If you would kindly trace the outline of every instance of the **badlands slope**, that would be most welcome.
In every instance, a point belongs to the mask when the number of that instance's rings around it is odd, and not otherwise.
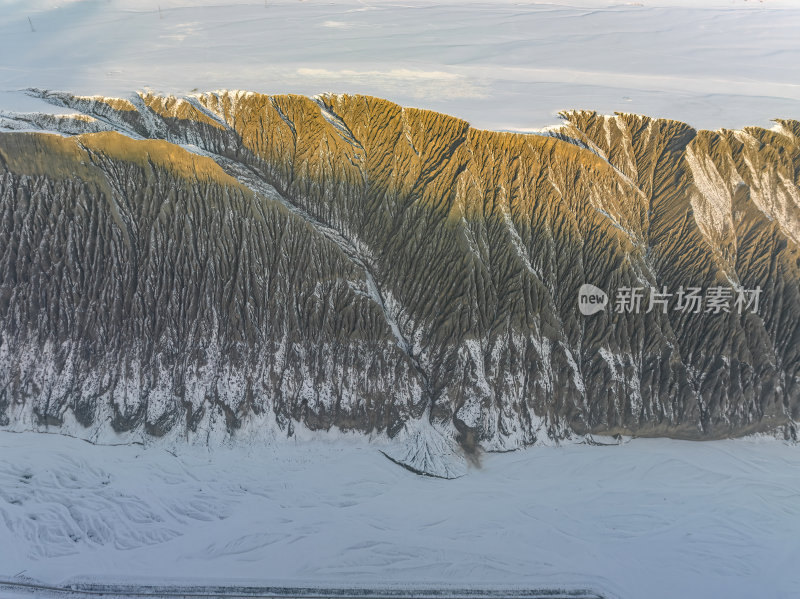
[[[407,463],[416,464],[453,441],[467,452],[505,450],[591,433],[712,439],[768,430],[793,439],[800,406],[800,122],[782,119],[771,129],[699,131],[681,122],[634,115],[568,111],[561,126],[536,135],[483,131],[453,117],[363,95],[277,96],[222,91],[179,98],[142,93],[121,100],[32,90],[31,94],[78,115],[7,115],[4,128],[58,132],[0,132],[0,230],[1,424],[17,430],[67,426],[73,433],[96,438],[107,432],[201,442],[248,440],[249,431],[275,427],[290,437],[297,426],[422,438]],[[607,310],[589,317],[578,312],[579,287],[590,282],[613,296],[626,286],[670,291],[669,304],[653,310]],[[731,298],[727,309],[678,310],[679,288],[724,289]],[[759,304],[743,310],[732,302],[741,289],[760,289]]]

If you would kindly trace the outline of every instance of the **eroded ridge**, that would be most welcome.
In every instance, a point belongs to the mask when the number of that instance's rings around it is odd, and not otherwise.
[[[800,122],[780,120],[772,130],[698,131],[683,123],[628,114],[564,113],[564,125],[545,136],[480,131],[453,117],[364,96],[326,95],[314,98],[220,91],[182,98],[138,94],[126,100],[31,91],[51,102],[80,112],[72,116],[2,114],[0,140],[0,420],[6,427],[79,426],[200,440],[249,437],[270,426],[291,435],[296,426],[420,437],[420,419],[467,450],[502,450],[589,433],[715,438],[771,429],[793,435],[800,404]],[[761,288],[758,311],[607,310],[586,318],[577,309],[578,289],[586,282],[603,289]]]

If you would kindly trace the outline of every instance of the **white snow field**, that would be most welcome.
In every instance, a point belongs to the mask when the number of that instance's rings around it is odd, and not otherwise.
[[[485,456],[460,479],[445,480],[419,476],[389,462],[380,452],[381,444],[343,435],[279,443],[250,451],[186,447],[175,455],[155,447],[100,446],[58,435],[0,432],[0,578],[27,577],[46,582],[216,583],[423,587],[442,585],[489,588],[569,585],[592,588],[611,598],[790,598],[800,594],[800,451],[773,438],[698,443],[650,439],[603,447],[575,444]]]
[[[224,88],[271,93],[364,93],[465,118],[475,126],[490,129],[529,130],[557,123],[557,111],[573,108],[631,112],[679,119],[701,128],[738,128],[748,125],[770,126],[770,119],[800,117],[800,4],[795,0],[644,0],[626,3],[615,0],[494,1],[429,3],[422,0],[245,0],[235,3],[218,0],[0,0],[0,110],[54,110],[14,91],[32,87],[91,95],[124,96],[141,89],[180,94]]]

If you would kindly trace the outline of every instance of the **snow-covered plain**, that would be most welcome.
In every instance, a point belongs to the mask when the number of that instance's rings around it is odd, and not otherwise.
[[[0,579],[20,575],[52,583],[76,581],[229,583],[430,587],[435,585],[530,588],[550,584],[593,588],[613,598],[796,597],[800,589],[800,451],[774,439],[698,443],[640,439],[616,446],[567,445],[485,456],[461,478],[450,481],[418,476],[387,461],[375,443],[340,436],[277,444],[249,451],[187,447],[175,455],[161,449],[136,446],[98,446],[58,435],[0,432]]]
[[[221,0],[0,0],[0,110],[52,109],[13,91],[33,87],[79,93],[124,96],[143,88],[170,94],[236,88],[268,93],[365,93],[462,117],[479,128],[525,130],[555,124],[557,111],[572,108],[633,112],[680,119],[702,128],[770,126],[770,118],[800,118],[800,6],[796,0],[645,0],[627,3],[610,0],[497,1],[432,3],[421,0],[252,0],[232,3]]]

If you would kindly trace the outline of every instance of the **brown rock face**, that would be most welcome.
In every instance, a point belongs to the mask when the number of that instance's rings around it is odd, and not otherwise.
[[[540,136],[478,131],[459,119],[363,96],[300,97],[218,92],[185,99],[140,95],[126,101],[35,92],[51,101],[83,112],[76,117],[5,117],[0,126],[48,129],[73,136],[14,132],[0,133],[0,425],[18,428],[78,424],[159,436],[233,437],[269,421],[290,435],[299,426],[397,434],[410,422],[425,419],[470,449],[503,450],[582,433],[661,435],[702,439],[780,429],[793,436],[800,404],[800,122],[780,120],[773,130],[697,131],[686,124],[640,116],[567,112],[563,126]],[[579,289],[588,282],[608,294],[606,309],[587,316],[578,310]],[[639,311],[619,303],[629,287],[642,293]],[[702,301],[697,312],[683,302],[688,288],[699,288]]]

